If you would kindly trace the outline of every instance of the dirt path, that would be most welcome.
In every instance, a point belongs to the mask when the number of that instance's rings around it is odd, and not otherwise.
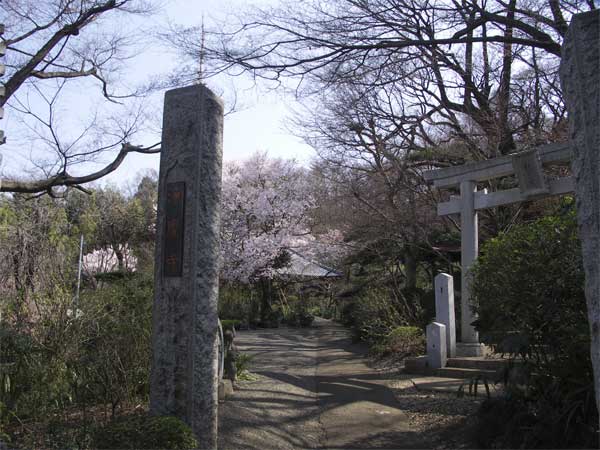
[[[364,448],[427,448],[438,447],[439,436],[415,419],[414,395],[408,395],[412,387],[391,374],[368,367],[364,347],[352,344],[345,329],[329,321],[317,320],[314,327],[307,329],[291,329],[285,328],[244,332],[238,333],[236,340],[239,351],[252,355],[251,370],[259,376],[257,381],[238,383],[236,392],[220,405],[219,449]],[[430,399],[432,395],[426,395],[424,400]]]
[[[319,348],[318,329],[281,329],[260,330],[237,333],[236,344],[240,352],[252,355],[251,370],[260,379],[252,382],[242,382],[237,384],[235,393],[219,406],[219,449],[270,449],[315,448],[319,447],[323,432],[319,419],[316,373],[317,366],[316,361]]]

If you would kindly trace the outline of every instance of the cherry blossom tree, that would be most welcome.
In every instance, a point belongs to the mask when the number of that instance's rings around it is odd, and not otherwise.
[[[294,160],[270,159],[263,153],[259,153],[242,163],[229,163],[224,167],[223,182],[221,242],[223,259],[221,275],[224,282],[239,284],[254,285],[259,291],[261,321],[269,320],[274,290],[272,280],[277,276],[278,270],[287,267],[291,262],[291,249],[313,260],[331,262],[331,256],[340,257],[342,235],[339,231],[329,230],[316,234],[312,212],[316,207],[316,201],[309,171],[301,167]]]
[[[222,275],[224,279],[246,283],[275,276],[277,269],[288,262],[286,249],[293,249],[311,259],[330,262],[340,259],[344,255],[343,234],[338,230],[315,233],[314,219],[310,212],[316,208],[317,200],[312,187],[309,171],[299,166],[294,160],[270,159],[263,153],[258,153],[242,163],[230,162],[224,168],[221,236],[223,260]]]
[[[301,238],[310,235],[308,210],[314,206],[314,200],[311,196],[306,172],[294,160],[269,159],[265,153],[258,153],[243,163],[227,163],[223,175],[222,230],[223,277],[227,280],[245,282],[272,277],[277,266],[285,262],[284,249],[291,245],[298,245]]]

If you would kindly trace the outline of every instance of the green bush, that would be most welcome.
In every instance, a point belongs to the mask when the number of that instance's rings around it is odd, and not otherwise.
[[[522,413],[534,419],[535,425],[521,426],[522,444],[531,447],[551,445],[556,447],[573,445],[582,446],[597,439],[596,432],[598,422],[594,399],[589,330],[584,292],[584,275],[575,212],[570,208],[556,216],[546,217],[530,224],[516,227],[508,233],[488,241],[482,249],[482,254],[473,268],[473,308],[479,317],[474,324],[480,335],[481,340],[499,352],[519,358],[521,375],[518,383],[511,381],[513,373],[507,373],[506,381],[510,395],[528,409]],[[501,442],[494,444],[504,446],[510,443]],[[515,426],[507,422],[506,427]]]
[[[221,325],[224,331],[227,330],[231,330],[238,329],[241,325],[241,321],[239,320],[232,319],[228,320],[221,320]]]
[[[301,327],[307,327],[311,326],[315,318],[311,313],[307,312],[301,312],[299,316],[299,323]]]
[[[343,314],[346,316],[342,322],[351,326],[356,340],[362,341],[372,346],[383,344],[391,332],[397,327],[401,325],[406,325],[406,321],[401,316],[395,307],[388,291],[382,288],[371,288],[363,292],[344,307]]]
[[[284,322],[289,325],[295,327],[307,327],[311,326],[313,322],[315,317],[309,312],[304,310],[292,310],[284,316]]]
[[[264,328],[278,328],[284,319],[284,314],[280,309],[276,307],[272,307],[270,311],[266,313],[260,322],[260,326]]]
[[[113,283],[105,288],[86,294],[81,300],[83,315],[78,324],[81,334],[86,337],[82,348],[74,362],[74,367],[80,379],[81,388],[98,403],[110,404],[113,414],[118,405],[128,401],[147,399],[149,392],[148,384],[150,365],[153,283],[151,275],[136,274],[122,281]]]
[[[250,366],[250,362],[251,362],[253,358],[251,355],[242,353],[237,353],[235,356],[236,374],[240,374],[245,371],[248,371]]]
[[[276,310],[282,315],[282,322],[293,327],[309,327],[313,322],[315,317],[314,313],[316,309],[308,299],[294,295],[288,295],[285,303],[281,305],[281,308]]]
[[[256,293],[254,293],[251,287],[240,283],[222,282],[219,288],[219,304],[218,302],[219,317],[226,320],[238,320],[244,326],[248,326],[258,315],[258,299]]]
[[[0,405],[0,423],[8,418],[31,419],[42,418],[53,412],[72,407],[86,408],[93,405],[109,405],[113,413],[119,405],[129,401],[146,399],[148,395],[152,296],[152,277],[136,275],[124,278],[95,291],[83,293],[79,301],[77,317],[72,313],[73,301],[70,292],[56,289],[51,293],[36,298],[41,317],[35,322],[18,325],[5,320],[0,327]]]
[[[8,446],[11,442],[10,437],[0,429],[0,448],[2,448],[2,444],[4,444],[6,446]]]
[[[574,212],[561,216],[544,218],[534,223],[514,228],[509,234],[502,235],[486,243],[478,260],[473,269],[473,307],[479,317],[475,324],[482,340],[502,353],[518,353],[554,367],[569,365],[574,361],[589,360],[589,333],[584,292],[584,277],[580,248]],[[554,356],[552,360],[544,361],[549,350]]]
[[[46,414],[50,409],[62,408],[71,404],[74,399],[73,385],[74,377],[72,362],[79,349],[77,332],[73,327],[67,315],[67,305],[71,303],[70,295],[58,288],[50,293],[40,293],[35,300],[42,315],[35,324],[19,323],[4,321],[0,326],[0,401],[3,406],[0,410],[0,422],[18,417],[22,420],[31,419]]]
[[[199,448],[198,443],[194,436],[192,431],[187,425],[177,418],[168,416],[164,417],[156,417],[140,415],[117,419],[95,431],[93,438],[93,447],[100,449],[169,449],[178,450]]]
[[[386,340],[386,345],[390,352],[404,357],[421,355],[425,353],[426,347],[426,339],[422,329],[415,327],[404,326],[395,328],[388,336]]]
[[[334,312],[332,308],[322,308],[319,313],[320,316],[325,319],[330,319],[334,318]]]
[[[341,308],[339,321],[345,326],[349,328],[355,328],[356,324],[355,318],[356,314],[355,315],[357,304],[355,300],[351,298],[345,298],[341,303]]]

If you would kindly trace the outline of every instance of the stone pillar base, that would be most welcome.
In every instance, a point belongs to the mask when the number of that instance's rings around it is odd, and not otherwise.
[[[489,351],[488,347],[483,344],[479,343],[456,343],[456,353],[457,357],[472,357],[483,356],[488,355]]]
[[[218,397],[219,401],[223,401],[224,400],[228,397],[233,394],[234,390],[232,381],[227,379],[223,379],[219,384],[218,389]]]

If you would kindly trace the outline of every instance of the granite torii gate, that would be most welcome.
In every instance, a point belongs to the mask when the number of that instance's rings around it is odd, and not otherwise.
[[[462,356],[480,356],[483,352],[477,333],[471,324],[475,319],[470,307],[470,289],[469,270],[478,254],[478,225],[477,210],[574,192],[574,179],[570,176],[547,180],[542,169],[543,165],[562,163],[568,163],[573,153],[569,144],[549,144],[533,149],[493,159],[424,172],[424,179],[438,188],[460,188],[460,196],[451,196],[449,201],[438,204],[438,216],[460,214],[461,234],[461,341],[457,346],[457,355]],[[488,193],[486,189],[478,192],[476,183],[515,174],[519,187],[511,189]]]

